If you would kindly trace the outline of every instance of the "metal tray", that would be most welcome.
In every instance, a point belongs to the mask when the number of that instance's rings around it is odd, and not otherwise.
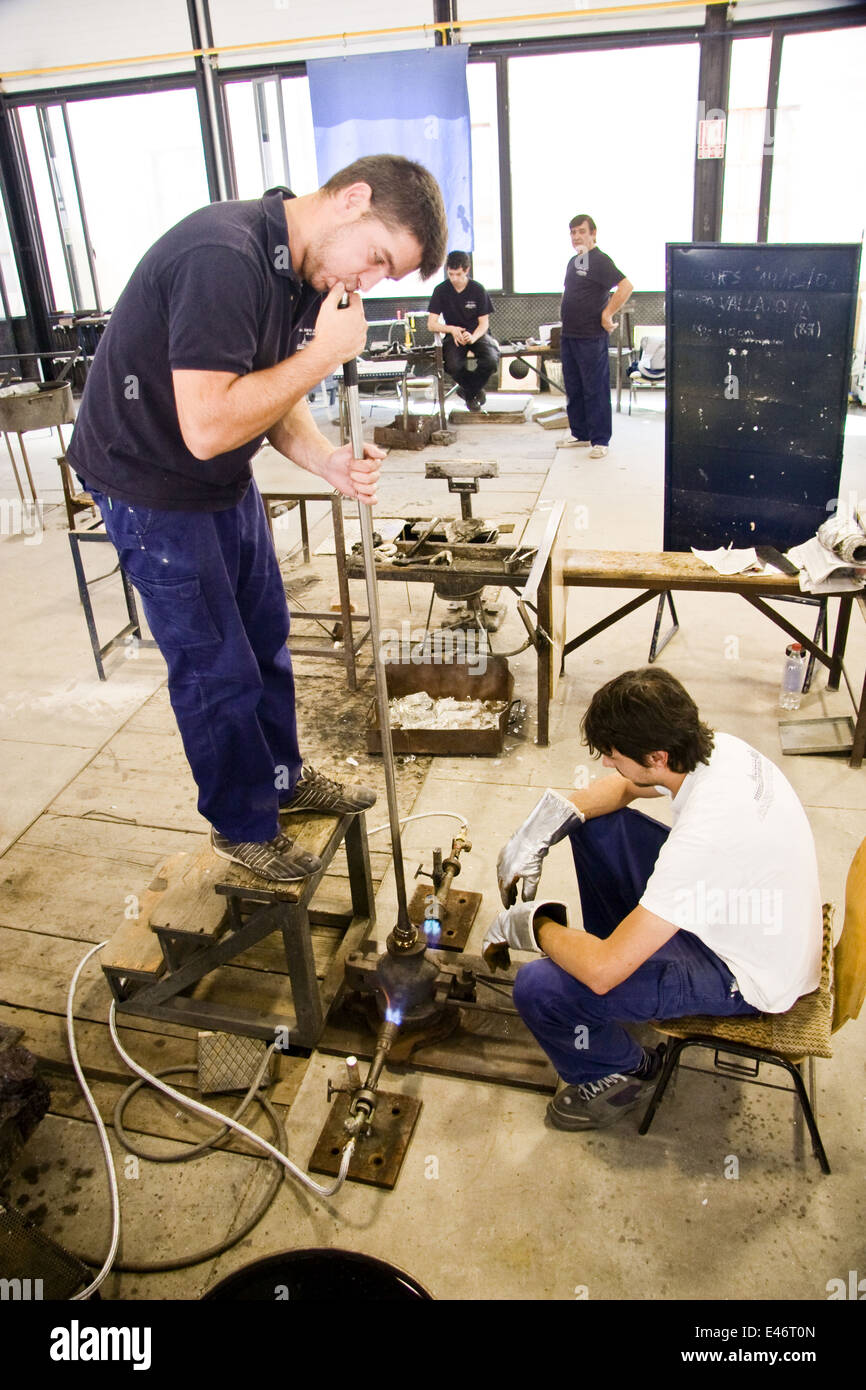
[[[40,383],[38,389],[30,393],[17,395],[0,395],[0,431],[22,433],[31,430],[37,430],[74,422],[74,415],[71,386],[67,384]]]
[[[850,716],[779,721],[780,739],[783,753],[789,755],[849,753],[853,749],[854,735],[854,722]]]
[[[466,662],[389,663],[385,666],[389,699],[425,690],[432,698],[447,696],[462,700],[503,700],[505,705],[496,728],[443,730],[437,729],[392,730],[393,752],[445,756],[481,755],[494,757],[502,752],[511,702],[513,698],[514,680],[505,658],[487,655],[484,673],[474,673]],[[370,709],[366,734],[367,748],[370,753],[381,753],[381,734],[378,722],[378,709],[374,702]]]

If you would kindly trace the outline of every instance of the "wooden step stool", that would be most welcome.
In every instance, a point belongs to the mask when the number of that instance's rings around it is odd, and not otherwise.
[[[360,945],[374,922],[374,902],[364,816],[320,816],[301,812],[281,817],[281,826],[300,846],[322,859],[320,873],[290,884],[273,884],[217,856],[209,843],[195,854],[179,853],[163,863],[141,901],[137,919],[123,923],[102,951],[101,964],[119,1011],[200,1028],[224,1030],[279,1041],[280,1051],[288,1046],[315,1047],[339,984],[346,955]],[[294,1015],[284,1015],[208,999],[204,978],[274,932],[281,931]],[[319,912],[308,905],[341,843],[346,843],[352,913]],[[344,928],[344,937],[319,986],[313,954],[311,924]]]

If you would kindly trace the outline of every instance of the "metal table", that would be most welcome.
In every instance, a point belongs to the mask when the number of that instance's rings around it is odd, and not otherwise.
[[[306,507],[309,502],[320,501],[329,503],[334,537],[339,603],[339,618],[342,625],[342,644],[299,644],[291,640],[292,654],[312,655],[341,662],[345,666],[348,689],[357,689],[356,655],[369,633],[369,615],[353,613],[349,593],[341,495],[321,479],[292,463],[271,446],[265,445],[253,460],[253,474],[264,502],[267,520],[273,537],[271,504],[282,501],[295,503],[299,506],[302,543],[305,562],[310,562],[309,533]],[[289,611],[292,619],[335,623],[337,611],[315,612],[303,608]],[[352,624],[366,624],[357,634]]]
[[[410,367],[422,364],[429,365],[435,382],[439,413],[439,428],[443,431],[447,429],[445,410],[445,373],[441,342],[421,347],[403,347],[399,351],[377,358],[361,358],[357,361],[359,385],[374,385],[390,382],[400,384],[404,429],[407,425],[409,412],[409,398],[408,387]],[[346,390],[342,368],[338,368],[335,374],[339,391],[341,443],[345,443],[348,438],[348,420]]]
[[[549,745],[549,712],[559,675],[565,636],[565,596],[562,583],[564,501],[536,508],[523,533],[519,545],[422,543],[410,564],[399,566],[378,562],[376,580],[445,585],[453,583],[456,593],[469,582],[480,588],[488,585],[511,588],[519,597],[518,608],[537,653],[537,741],[540,746]],[[346,570],[349,578],[362,578],[364,571],[360,556],[346,556]],[[446,549],[454,556],[454,564],[447,567],[425,563],[431,556]],[[535,549],[534,558],[511,569],[505,566],[520,550]],[[397,543],[398,552],[404,554],[416,544],[406,541]]]
[[[849,766],[859,768],[866,753],[866,678],[858,701],[843,664],[851,611],[855,599],[866,621],[866,598],[863,591],[838,593],[839,608],[832,648],[824,637],[824,647],[766,604],[768,599],[803,599],[809,597],[801,592],[798,579],[776,572],[756,572],[727,576],[718,573],[692,554],[684,552],[569,551],[565,552],[561,579],[565,587],[621,588],[645,591],[564,644],[562,651],[563,667],[566,656],[642,605],[656,600],[658,604],[650,661],[678,628],[674,613],[674,626],[660,644],[657,640],[664,601],[672,606],[671,591],[695,591],[738,594],[807,650],[812,657],[828,668],[828,689],[835,692],[844,676],[857,716]]]

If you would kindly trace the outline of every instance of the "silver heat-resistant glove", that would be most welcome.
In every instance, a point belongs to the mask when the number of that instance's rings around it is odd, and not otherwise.
[[[507,908],[517,901],[517,879],[522,879],[522,900],[527,901],[535,898],[542,870],[542,862],[550,847],[564,838],[575,825],[585,821],[584,815],[568,800],[549,787],[531,813],[500,852],[497,863],[498,884],[503,905]]]
[[[567,905],[558,901],[537,903],[531,902],[520,902],[499,913],[486,933],[482,946],[482,956],[491,969],[508,968],[510,961],[509,948],[522,951],[540,951],[534,929],[535,916],[542,915],[565,927],[569,926]]]

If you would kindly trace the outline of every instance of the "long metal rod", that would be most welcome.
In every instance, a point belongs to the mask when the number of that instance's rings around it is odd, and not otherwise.
[[[359,511],[362,551],[367,592],[369,621],[376,683],[377,699],[397,896],[398,912],[397,925],[401,930],[410,931],[411,927],[408,911],[398,808],[386,673],[381,651],[379,603],[374,551],[372,507],[359,501]],[[357,361],[353,359],[344,364],[344,375],[352,450],[356,459],[363,458],[363,437],[359,395]]]

